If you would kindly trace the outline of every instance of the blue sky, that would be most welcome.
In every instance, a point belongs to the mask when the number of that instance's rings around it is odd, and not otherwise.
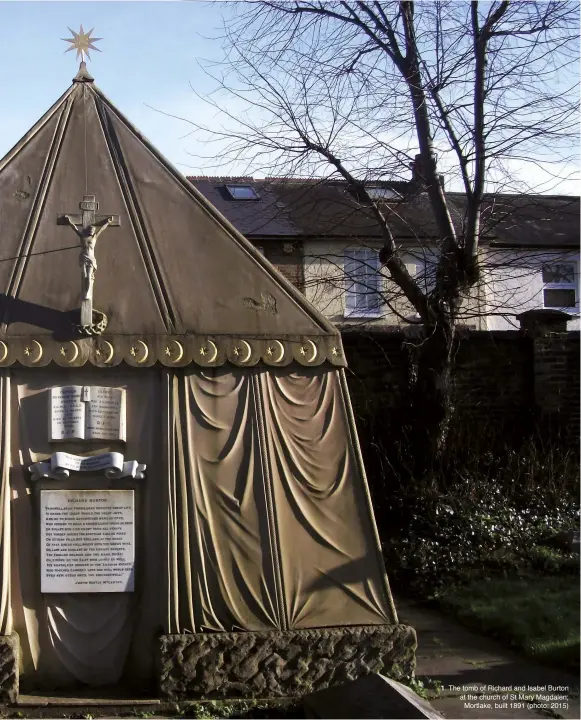
[[[229,10],[227,3],[195,2],[58,2],[44,0],[25,2],[21,1],[0,1],[0,90],[2,102],[0,117],[0,158],[11,148],[68,87],[78,68],[75,51],[65,52],[69,45],[60,39],[70,36],[68,26],[78,32],[81,22],[85,31],[95,27],[94,36],[104,38],[96,44],[102,52],[92,52],[87,65],[98,86],[165,156],[184,173],[196,172],[196,160],[187,154],[194,148],[191,138],[179,139],[188,132],[188,126],[154,111],[148,105],[168,113],[195,118],[202,115],[208,120],[208,112],[195,97],[189,83],[200,92],[208,90],[208,82],[197,64],[199,58],[221,59],[220,42],[215,39],[220,33],[221,15]]]
[[[85,31],[94,27],[94,36],[103,38],[97,45],[102,52],[91,52],[88,68],[100,88],[144,135],[184,174],[217,174],[215,163],[208,159],[205,172],[201,156],[216,155],[218,148],[214,145],[205,146],[188,134],[192,127],[165,114],[189,118],[201,124],[216,128],[215,112],[196,97],[189,84],[203,95],[212,89],[213,84],[198,66],[200,60],[222,60],[220,36],[223,15],[228,16],[234,7],[227,2],[192,0],[184,2],[109,1],[89,2],[42,0],[0,0],[0,95],[2,102],[0,117],[0,159],[15,144],[69,86],[78,68],[75,51],[65,52],[69,45],[60,39],[70,36],[68,26],[77,32],[82,22]],[[537,167],[525,172],[516,163],[515,172],[541,191],[579,194],[577,180],[555,183],[552,179],[540,190],[546,178]],[[246,172],[246,166],[228,168],[231,172]],[[566,168],[566,173],[576,174],[577,165]],[[236,115],[233,103],[229,101],[228,108]]]

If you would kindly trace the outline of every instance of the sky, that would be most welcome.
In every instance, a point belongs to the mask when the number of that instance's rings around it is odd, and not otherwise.
[[[0,96],[3,102],[0,117],[0,158],[4,156],[69,86],[78,69],[75,51],[66,52],[69,45],[60,38],[71,37],[68,27],[78,32],[82,23],[85,32],[94,27],[93,36],[103,39],[95,44],[102,52],[92,51],[87,65],[98,86],[130,121],[184,174],[217,174],[216,163],[200,158],[216,155],[217,147],[204,145],[191,134],[191,125],[169,116],[174,115],[191,119],[203,125],[217,128],[216,112],[197,98],[192,88],[202,95],[211,91],[214,85],[199,66],[206,60],[219,61],[223,59],[220,38],[223,16],[228,17],[233,11],[232,3],[202,0],[172,1],[119,1],[103,0],[95,2],[40,0],[0,0]],[[544,191],[579,194],[579,185],[574,179],[556,185],[551,178]],[[541,188],[546,178],[540,174],[531,187]],[[244,172],[246,167],[239,166],[230,172]]]
[[[4,156],[70,85],[79,65],[75,50],[65,52],[70,45],[60,39],[70,37],[69,27],[78,33],[81,23],[85,32],[94,27],[93,37],[104,38],[95,44],[102,52],[91,51],[87,66],[97,85],[119,109],[182,173],[195,174],[200,168],[189,154],[196,148],[190,137],[183,138],[190,130],[189,126],[155,111],[211,121],[210,111],[195,97],[192,87],[202,94],[210,89],[208,81],[198,64],[199,59],[219,60],[222,56],[219,38],[222,14],[229,11],[228,3],[199,1],[189,2],[92,2],[14,1],[0,0],[0,96],[3,102],[0,117],[0,157]]]

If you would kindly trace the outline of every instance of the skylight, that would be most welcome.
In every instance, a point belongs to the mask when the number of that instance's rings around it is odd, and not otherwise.
[[[375,200],[386,199],[400,199],[400,195],[396,192],[390,188],[376,186],[372,186],[367,188],[367,192],[370,197]]]
[[[258,195],[252,186],[248,184],[227,184],[226,189],[233,200],[256,200],[260,199]]]

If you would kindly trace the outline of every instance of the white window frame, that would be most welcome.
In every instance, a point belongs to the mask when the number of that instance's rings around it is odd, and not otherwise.
[[[404,264],[409,274],[416,280],[420,274],[424,272],[424,263],[419,260],[414,258],[413,261],[405,261]],[[420,314],[414,309],[410,315],[405,316],[406,320],[412,321],[414,322],[421,319]]]
[[[346,249],[343,256],[345,279],[345,291],[344,314],[345,318],[373,319],[380,318],[384,313],[383,303],[381,293],[381,286],[383,278],[380,272],[379,252],[375,249],[366,247],[351,247]],[[363,271],[368,267],[369,273],[365,279],[360,285],[365,285],[363,292],[366,298],[373,297],[374,291],[377,296],[377,307],[357,307],[357,299],[360,294],[356,291],[357,283],[351,278],[355,270],[352,265],[358,265]],[[375,292],[370,286],[375,283]]]
[[[574,312],[579,310],[578,266],[578,262],[574,259],[559,258],[552,260],[548,259],[541,264],[541,278],[542,282],[541,299],[543,309],[560,310],[564,312]],[[556,265],[569,265],[573,266],[573,282],[544,282],[543,277],[543,272],[545,267],[555,266]],[[575,303],[571,306],[555,307],[557,306],[547,306],[545,303],[545,290],[554,290],[573,290],[575,297]]]
[[[426,260],[425,254],[420,259],[416,254],[411,254],[404,260],[404,264],[408,272],[418,283],[422,293],[429,293],[434,289],[436,281],[435,275],[437,258],[434,258]],[[406,316],[407,320],[416,321],[421,319],[420,314],[414,310],[411,314]],[[429,268],[431,272],[431,277],[426,276]]]

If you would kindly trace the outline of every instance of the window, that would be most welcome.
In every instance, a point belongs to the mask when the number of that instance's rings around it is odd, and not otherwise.
[[[369,197],[375,200],[389,200],[391,199],[396,200],[401,199],[401,196],[396,192],[390,188],[386,187],[372,186],[366,188]]]
[[[543,295],[543,304],[544,308],[553,308],[557,309],[576,308],[577,302],[576,264],[572,262],[565,262],[561,263],[547,264],[542,266]]]
[[[245,185],[232,185],[230,184],[225,186],[227,191],[233,200],[258,200],[260,199],[258,195],[252,186],[247,184]]]
[[[422,273],[423,267],[419,262],[405,262],[404,264],[408,272],[412,277],[418,281]],[[416,321],[422,319],[418,312],[412,308],[411,312],[405,316],[407,320],[412,321]]]
[[[428,294],[434,291],[436,284],[436,280],[438,257],[433,253],[425,251],[412,256],[413,260],[409,262],[405,261],[406,268],[412,277],[415,279],[423,293]]]
[[[344,260],[344,269],[346,285],[345,310],[345,317],[379,317],[382,311],[382,299],[379,291],[382,276],[379,271],[380,266],[378,252],[369,248],[355,248],[346,250]]]

